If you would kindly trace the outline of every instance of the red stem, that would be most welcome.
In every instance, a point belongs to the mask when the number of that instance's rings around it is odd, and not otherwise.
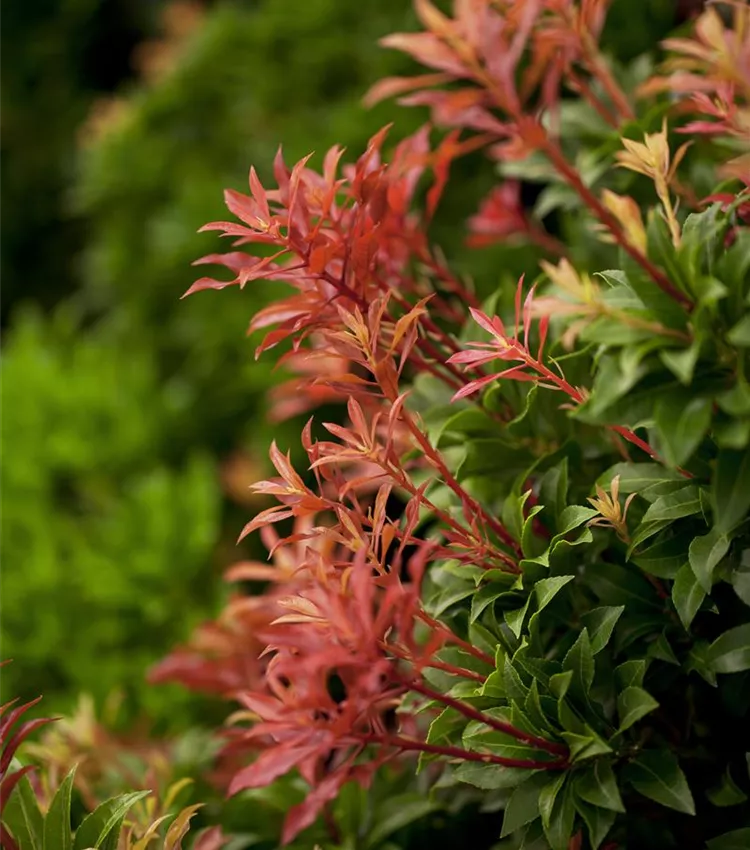
[[[448,695],[437,692],[417,681],[404,679],[403,683],[407,688],[454,709],[466,717],[481,723],[529,745],[558,756],[567,759],[569,750],[563,745],[555,743],[518,729],[511,724],[492,717]]]
[[[512,759],[494,755],[473,752],[457,747],[433,744],[401,737],[373,734],[364,734],[356,737],[358,741],[369,743],[395,747],[405,751],[415,751],[442,755],[466,761],[471,761],[519,768],[553,770],[567,767],[567,760],[547,761],[541,761],[518,759]]]

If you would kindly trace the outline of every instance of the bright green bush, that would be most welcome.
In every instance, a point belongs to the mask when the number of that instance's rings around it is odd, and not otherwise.
[[[164,704],[164,695],[143,690],[144,670],[175,638],[209,611],[216,585],[210,564],[220,528],[221,502],[215,462],[198,448],[168,465],[174,435],[190,412],[178,385],[163,384],[149,347],[124,347],[110,325],[102,324],[82,330],[70,310],[61,310],[50,321],[30,312],[20,317],[4,349],[2,368],[2,440],[7,449],[2,463],[3,653],[17,661],[4,672],[4,687],[29,698],[45,691],[53,708],[57,708],[56,695],[70,699],[80,690],[90,691],[100,699],[116,688],[138,692],[146,705]]]

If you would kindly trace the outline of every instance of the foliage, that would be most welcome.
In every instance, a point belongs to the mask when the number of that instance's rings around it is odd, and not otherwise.
[[[271,181],[250,170],[249,195],[228,189],[224,199],[234,219],[205,226],[252,250],[208,255],[202,263],[224,266],[224,278],[200,277],[189,292],[282,282],[283,297],[257,313],[252,327],[265,333],[259,352],[291,344],[280,359],[298,376],[293,385],[301,404],[346,399],[348,422],[305,425],[301,439],[309,470],[304,478],[274,441],[269,454],[278,474],[253,488],[272,501],[245,526],[243,537],[261,530],[275,564],[242,563],[229,578],[268,583],[259,597],[235,600],[215,631],[239,640],[184,648],[169,674],[196,687],[228,670],[226,693],[240,702],[225,756],[241,762],[228,786],[231,795],[266,786],[295,770],[309,791],[285,816],[284,843],[328,823],[331,846],[348,846],[336,805],[358,785],[366,792],[394,765],[459,801],[502,808],[502,828],[485,846],[538,848],[718,847],[742,844],[748,819],[750,616],[747,583],[750,444],[747,331],[750,320],[750,202],[747,154],[750,89],[750,10],[743,4],[711,5],[686,31],[664,42],[665,63],[643,56],[623,68],[610,63],[599,47],[608,3],[455,1],[452,18],[426,0],[414,3],[423,31],[387,36],[383,45],[407,52],[430,72],[383,80],[369,94],[370,103],[396,94],[404,104],[430,107],[432,122],[385,152],[387,130],[375,134],[358,160],[341,168],[342,150],[331,147],[318,172],[305,157],[290,169],[279,152]],[[520,281],[481,299],[434,245],[428,228],[455,161],[481,149],[500,174],[468,227],[475,244],[516,238],[535,244],[538,261]],[[534,210],[523,207],[518,180],[541,184]],[[242,666],[242,628],[251,640]]]
[[[42,691],[54,709],[69,710],[80,691],[91,693],[100,704],[112,688],[124,689],[133,713],[145,711],[164,724],[187,724],[186,702],[177,688],[167,693],[143,687],[145,670],[216,606],[217,583],[213,578],[235,555],[236,526],[248,506],[247,486],[264,467],[252,450],[284,426],[267,424],[261,398],[279,377],[252,360],[253,342],[244,337],[248,313],[263,303],[262,294],[238,293],[210,311],[198,301],[179,302],[201,239],[194,231],[215,206],[215,181],[235,179],[249,152],[270,168],[276,137],[292,137],[301,150],[319,140],[322,126],[333,136],[360,145],[383,117],[362,115],[359,100],[367,81],[404,63],[376,47],[377,36],[402,23],[409,10],[399,1],[344,12],[351,38],[330,37],[341,3],[322,0],[303,5],[289,33],[289,12],[275,3],[223,3],[202,12],[186,1],[168,4],[164,38],[142,45],[133,60],[143,74],[117,101],[98,105],[80,134],[77,181],[71,194],[88,231],[80,291],[50,314],[16,308],[3,348],[3,438],[6,448],[3,467],[3,638],[5,651],[20,662],[6,673],[9,690],[28,700]],[[85,2],[59,10],[78,26],[92,4]],[[61,253],[45,236],[45,252],[59,268],[56,282],[62,287]],[[14,110],[7,121],[15,145],[15,116]],[[304,54],[295,49],[301,38],[310,46]],[[74,84],[60,69],[60,86]],[[43,233],[24,225],[36,240]],[[45,141],[35,129],[35,145]],[[38,199],[54,193],[38,189]]]
[[[4,675],[8,689],[30,697],[44,689],[51,697],[87,689],[101,701],[114,688],[139,696],[139,709],[165,707],[167,695],[145,691],[141,684],[145,668],[185,630],[210,611],[211,559],[219,531],[220,493],[215,467],[199,448],[170,467],[163,462],[188,411],[178,386],[163,386],[149,348],[122,349],[113,343],[113,334],[106,323],[79,334],[80,325],[70,310],[60,310],[51,322],[31,313],[19,319],[3,353],[3,442],[7,450],[2,467],[3,602],[2,630],[4,651],[18,660]]]

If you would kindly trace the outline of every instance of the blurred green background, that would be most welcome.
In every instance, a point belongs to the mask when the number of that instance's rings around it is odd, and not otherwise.
[[[254,341],[244,334],[251,315],[274,290],[267,284],[178,300],[193,280],[191,261],[220,247],[214,237],[195,233],[203,223],[223,216],[222,188],[241,189],[251,163],[266,177],[280,141],[288,162],[340,142],[355,156],[373,132],[396,117],[395,138],[414,130],[425,116],[386,103],[368,112],[359,103],[366,89],[380,77],[413,70],[408,59],[377,46],[379,36],[417,26],[409,0],[273,0],[206,2],[151,0],[36,0],[3,7],[2,262],[2,655],[16,660],[3,674],[3,693],[28,699],[44,692],[46,713],[69,710],[82,690],[101,703],[115,687],[123,692],[129,717],[145,714],[162,727],[185,726],[207,707],[175,688],[144,685],[146,669],[219,608],[222,570],[253,551],[233,543],[253,509],[245,486],[263,475],[272,431],[284,447],[298,444],[299,422],[269,425],[262,395],[279,377],[270,360],[253,362]],[[436,238],[454,252],[458,266],[496,283],[502,271],[523,270],[525,252],[483,253],[471,261],[461,251],[463,223],[491,182],[492,168],[478,159],[465,160],[435,227]],[[625,61],[672,28],[680,5],[672,0],[616,0],[608,23],[609,45]]]

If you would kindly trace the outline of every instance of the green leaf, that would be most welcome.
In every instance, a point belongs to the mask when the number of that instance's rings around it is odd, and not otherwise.
[[[662,452],[669,466],[678,467],[687,461],[701,442],[707,431],[711,421],[712,399],[691,396],[682,392],[665,393],[656,403],[654,414],[656,428],[659,435]]]
[[[570,688],[570,692],[584,703],[588,703],[588,695],[593,681],[595,669],[594,660],[588,632],[584,626],[579,636],[563,660],[563,670],[573,672]]]
[[[454,775],[456,779],[484,790],[504,790],[517,787],[537,771],[519,768],[511,768],[493,764],[483,764],[471,762],[463,762],[457,768]]]
[[[369,833],[365,844],[365,848],[373,848],[378,846],[390,835],[397,831],[422,818],[439,808],[440,804],[417,792],[410,794],[401,794],[384,802],[376,811],[375,824],[373,828]]]
[[[689,485],[676,492],[657,498],[649,507],[643,517],[642,524],[666,520],[672,521],[701,512],[700,491],[697,486]]]
[[[620,495],[627,495],[634,493],[640,493],[653,485],[667,481],[681,481],[681,475],[675,471],[669,470],[659,464],[653,463],[628,463],[617,463],[598,478],[597,483],[605,489],[609,488],[614,477],[619,476],[620,480]]]
[[[675,756],[671,752],[664,750],[649,750],[641,752],[627,767],[625,773],[628,780],[640,794],[665,806],[690,815],[695,815],[695,807],[693,798],[684,775]]]
[[[729,630],[716,639],[709,647],[709,661],[711,668],[717,673],[722,673],[726,674],[735,673],[750,669],[750,624],[745,624]]]
[[[560,538],[589,520],[596,516],[598,512],[592,508],[576,505],[570,505],[563,510],[560,516],[559,521],[560,530],[555,538]]]
[[[547,471],[542,478],[540,485],[540,501],[551,514],[555,521],[555,529],[559,532],[559,518],[566,505],[568,485],[568,460],[566,456],[562,461]]]
[[[501,838],[508,836],[524,825],[536,819],[540,813],[540,793],[549,783],[549,776],[545,771],[534,775],[517,787],[512,794],[505,809],[501,834]]]
[[[551,846],[552,850],[568,850],[570,840],[573,829],[575,817],[575,810],[570,783],[566,783],[567,774],[562,774],[562,782],[557,781],[562,787],[555,797],[554,804],[548,817],[548,821],[546,825],[543,818],[544,833]],[[540,796],[540,810],[542,810],[543,802],[542,798],[544,790]]]
[[[149,795],[150,791],[140,791],[121,795],[110,799],[101,804],[83,820],[75,835],[73,850],[87,850],[87,848],[102,848],[104,844],[112,835],[115,839],[115,848],[122,821],[129,810],[135,803]]]
[[[23,776],[17,784],[6,803],[2,811],[2,820],[11,830],[20,848],[32,850],[38,850],[42,847],[43,835],[43,817],[39,807],[36,795],[27,777]],[[21,769],[21,765],[16,758],[11,761],[11,770]]]
[[[717,461],[713,484],[714,522],[718,532],[729,532],[746,519],[750,503],[750,448],[743,451],[725,450],[720,451]]]
[[[606,759],[599,759],[576,780],[575,791],[579,797],[592,805],[621,813],[625,811],[618,787],[617,782],[611,762]]]
[[[565,576],[556,576],[540,580],[535,584],[534,589],[537,600],[537,613],[547,606],[558,592],[567,584],[573,580],[574,576],[569,575]]]
[[[708,850],[746,850],[750,845],[750,828],[742,828],[724,834],[715,838],[709,840],[706,844]]]
[[[505,621],[509,628],[516,638],[520,638],[520,634],[523,626],[523,623],[529,607],[531,596],[528,596],[522,607],[511,611],[506,611],[504,614]]]
[[[610,639],[616,624],[625,609],[624,605],[618,606],[605,606],[594,609],[583,615],[581,619],[590,636],[591,651],[594,656],[605,648]]]
[[[730,343],[739,347],[750,347],[750,313],[748,313],[727,333],[726,338]]]
[[[567,777],[566,773],[561,773],[551,778],[547,775],[545,784],[540,790],[538,796],[538,807],[543,826],[548,827],[551,819],[555,802],[566,781]]]
[[[71,808],[72,791],[76,768],[75,766],[63,780],[53,798],[44,820],[43,837],[43,850],[71,850],[72,846]]]
[[[647,662],[642,659],[635,659],[624,662],[615,668],[615,681],[619,690],[623,690],[628,687],[634,686],[638,687],[642,686],[647,666]]]
[[[727,768],[719,784],[706,792],[706,796],[714,806],[721,807],[729,807],[740,804],[746,801],[748,797],[736,783],[731,775],[729,768]]]
[[[700,340],[696,339],[689,347],[677,350],[669,349],[664,349],[658,353],[660,358],[664,364],[681,383],[685,386],[690,385],[701,348]]]
[[[590,805],[582,800],[574,798],[575,807],[586,825],[592,850],[597,850],[611,829],[616,818],[616,812]]]
[[[643,550],[631,556],[632,561],[645,572],[658,578],[673,579],[685,562],[687,549],[694,536],[694,532],[690,534],[683,534],[659,540]]]
[[[672,590],[672,601],[684,627],[687,631],[707,594],[697,581],[693,570],[689,564],[684,564],[676,574]]]
[[[634,725],[640,719],[658,707],[659,703],[643,689],[638,687],[628,687],[617,696],[617,710],[620,723],[618,732],[622,732]]]
[[[707,535],[695,538],[689,546],[689,563],[695,577],[702,589],[707,593],[711,590],[714,570],[724,557],[729,549],[730,539],[727,534],[719,531],[715,526]]]
[[[625,605],[627,610],[639,610],[657,609],[662,610],[653,586],[635,570],[629,570],[613,563],[589,564],[585,569],[584,579],[602,603],[613,606]]]

